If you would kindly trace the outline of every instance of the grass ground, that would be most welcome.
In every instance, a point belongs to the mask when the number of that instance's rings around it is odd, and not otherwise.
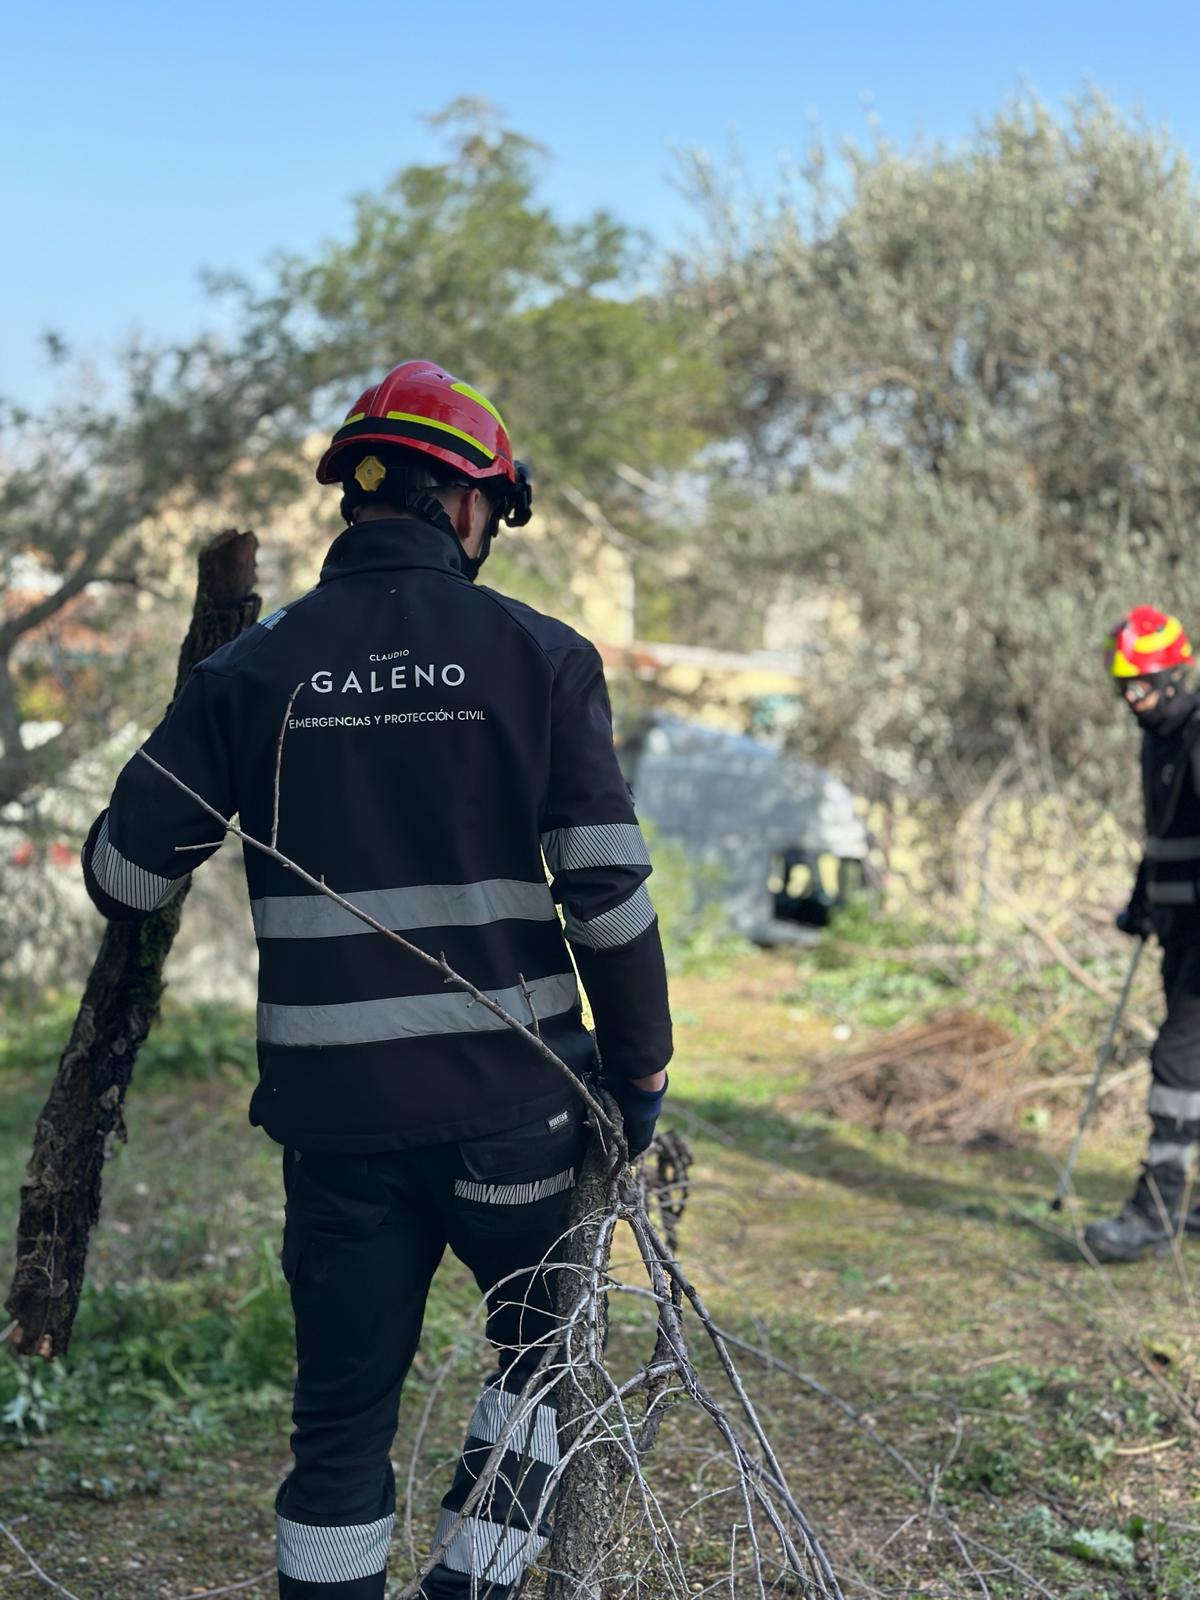
[[[914,989],[865,953],[833,967],[821,954],[745,956],[674,981],[678,1046],[671,1105],[698,1158],[680,1253],[724,1325],[835,1391],[928,1478],[963,1529],[996,1553],[974,1552],[995,1597],[1200,1597],[1200,1466],[1197,1462],[1191,1250],[1106,1274],[1088,1267],[1046,1204],[1063,1135],[1059,1119],[993,1149],[931,1147],[804,1112],[802,1090],[831,1061],[895,1016],[962,996]],[[263,1574],[272,1566],[272,1493],[287,1464],[290,1322],[275,1260],[281,1205],[275,1150],[245,1123],[245,1044],[223,1013],[172,1023],[129,1100],[130,1141],[113,1162],[74,1352],[64,1370],[1,1369],[0,1516],[51,1577],[81,1600],[170,1600]],[[801,1501],[823,1536],[849,1595],[960,1596],[982,1592],[894,1460],[810,1389],[746,1356],[745,1373]],[[396,1442],[398,1480],[414,1477],[413,1541],[427,1531],[484,1356],[476,1343],[455,1351],[473,1295],[461,1272],[444,1268]],[[677,1518],[698,1590],[723,1571],[732,1519],[703,1426],[682,1408],[669,1421],[649,1471]],[[0,1064],[0,1192],[13,1197],[56,1043],[52,1027]],[[1088,1145],[1078,1179],[1086,1215],[1117,1207],[1128,1185],[1141,1133],[1136,1118]],[[0,1548],[0,1594],[24,1600],[50,1592],[15,1549]],[[630,1367],[649,1347],[634,1302],[618,1303],[613,1361]],[[451,1372],[414,1463],[408,1461],[417,1415],[442,1364]],[[393,1573],[405,1570],[405,1528],[400,1528]]]

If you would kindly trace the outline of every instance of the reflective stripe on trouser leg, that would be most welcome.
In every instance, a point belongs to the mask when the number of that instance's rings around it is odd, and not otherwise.
[[[1193,1143],[1200,1139],[1200,1090],[1174,1087],[1156,1081],[1152,1083],[1148,1103],[1154,1138],[1161,1138],[1178,1143]]]
[[[483,1586],[513,1584],[546,1547],[546,1534],[540,1522],[551,1474],[559,1459],[555,1408],[544,1400],[532,1404],[494,1380],[485,1387],[472,1415],[453,1485],[443,1501],[435,1543],[450,1537],[439,1557],[439,1566]],[[451,1532],[497,1441],[512,1424],[495,1478],[455,1532]],[[522,1382],[513,1373],[509,1381]]]
[[[1200,1091],[1172,1087],[1155,1081],[1151,1086],[1148,1103],[1151,1127],[1146,1159],[1148,1165],[1180,1168],[1185,1174],[1191,1169],[1193,1151],[1200,1136]]]
[[[1150,1167],[1165,1166],[1177,1167],[1186,1173],[1192,1168],[1192,1153],[1196,1145],[1192,1143],[1157,1137],[1151,1137],[1148,1143],[1146,1161]]]
[[[370,1523],[345,1526],[325,1526],[296,1522],[277,1513],[278,1547],[278,1568],[281,1576],[310,1585],[346,1584],[354,1580],[379,1577],[378,1593],[382,1593],[394,1515],[389,1514]]]
[[[1167,1011],[1151,1052],[1152,1076],[1148,1105],[1151,1125],[1147,1164],[1174,1171],[1176,1183],[1190,1170],[1192,1149],[1200,1138],[1200,943],[1190,937],[1164,941],[1162,975]]]

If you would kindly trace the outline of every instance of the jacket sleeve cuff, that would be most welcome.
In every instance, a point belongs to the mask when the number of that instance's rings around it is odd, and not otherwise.
[[[109,812],[107,807],[96,819],[90,830],[81,852],[81,860],[86,891],[96,908],[106,919],[116,922],[135,922],[143,920],[172,899],[183,889],[189,880],[191,874],[184,874],[165,894],[160,891],[156,904],[134,905],[113,895],[103,886],[96,872],[96,850],[106,837]],[[133,867],[132,872],[148,880],[151,875]]]
[[[657,922],[632,941],[614,949],[598,950],[576,945],[575,960],[595,1018],[597,1044],[605,1077],[612,1080],[647,1078],[667,1066],[672,1054],[672,1033],[665,966]]]
[[[658,1116],[669,1086],[669,1076],[659,1090],[645,1090],[627,1078],[607,1079],[606,1085],[623,1108],[634,1108],[644,1115]]]

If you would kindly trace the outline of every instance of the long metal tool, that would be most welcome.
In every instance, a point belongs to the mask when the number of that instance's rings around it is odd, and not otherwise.
[[[1138,936],[1135,941],[1127,973],[1098,1058],[1085,1103],[1070,1149],[1060,1175],[1051,1209],[1056,1212],[1062,1209],[1065,1196],[1071,1185],[1072,1176],[1083,1137],[1094,1110],[1103,1073],[1112,1055],[1117,1034],[1146,941],[1145,936]]]

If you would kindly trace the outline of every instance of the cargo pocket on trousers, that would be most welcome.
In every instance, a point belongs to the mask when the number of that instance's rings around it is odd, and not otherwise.
[[[455,1212],[474,1232],[507,1233],[516,1225],[524,1229],[538,1218],[567,1212],[586,1138],[581,1109],[573,1105],[563,1112],[495,1134],[459,1143],[459,1155],[464,1170],[454,1183]]]
[[[285,1280],[294,1288],[303,1262],[306,1271],[324,1279],[328,1274],[330,1257],[340,1248],[368,1239],[382,1224],[389,1208],[388,1194],[370,1157],[363,1155],[344,1155],[284,1149],[283,1170],[286,1201],[283,1240],[280,1259]]]

